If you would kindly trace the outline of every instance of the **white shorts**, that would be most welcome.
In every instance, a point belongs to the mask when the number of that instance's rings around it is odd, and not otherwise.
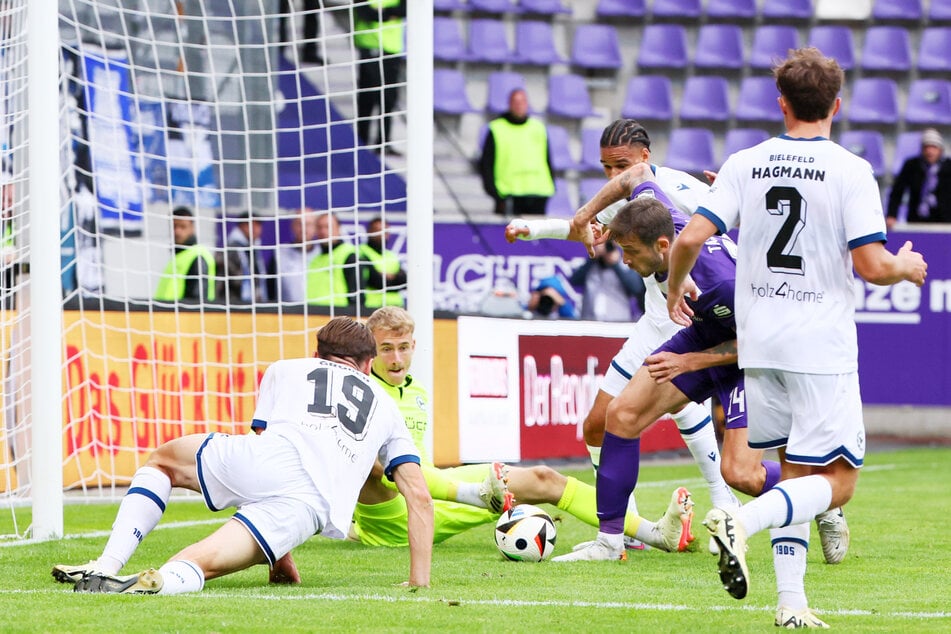
[[[643,364],[645,358],[682,328],[669,319],[660,326],[651,320],[647,314],[633,325],[633,331],[613,359],[600,384],[600,389],[613,397],[617,396],[629,382],[633,375]]]
[[[275,434],[251,435],[232,435],[211,433],[196,454],[199,485],[206,504],[210,510],[217,511],[230,507],[238,507],[234,518],[242,523],[257,542],[271,565],[278,559],[319,532],[326,523],[328,515],[327,505],[303,467],[298,452],[288,440]]]
[[[858,469],[863,465],[865,450],[865,432],[858,376],[857,372],[835,375],[808,374],[766,369],[745,369],[745,382],[748,413],[748,442],[750,447],[760,449],[786,447],[786,460],[792,463],[821,466],[842,458]]]

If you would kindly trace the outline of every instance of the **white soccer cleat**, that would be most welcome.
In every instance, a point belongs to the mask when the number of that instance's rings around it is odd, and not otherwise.
[[[507,478],[505,465],[499,462],[495,462],[490,465],[490,473],[481,484],[479,488],[479,496],[488,509],[495,513],[501,513],[510,509],[514,504],[514,497],[507,487],[506,482]]]
[[[798,611],[785,607],[781,607],[777,609],[774,625],[786,629],[812,628],[829,629],[828,625],[817,617],[808,607]]]
[[[587,561],[622,561],[627,559],[626,551],[624,547],[617,549],[601,539],[597,539],[589,542],[584,542],[575,547],[571,553],[554,557],[551,561],[560,562]]]
[[[680,487],[673,492],[669,506],[666,512],[658,521],[655,528],[659,533],[666,550],[670,552],[684,552],[695,538],[691,532],[692,521],[694,513],[693,508],[694,504],[690,492],[684,487]]]
[[[76,583],[86,575],[101,572],[98,564],[98,560],[91,560],[86,564],[73,566],[62,564],[55,565],[52,569],[51,574],[55,580],[61,583]]]
[[[154,569],[150,569],[145,571],[131,575],[123,576],[110,575],[94,573],[83,576],[74,587],[74,592],[93,593],[157,594],[163,588],[163,579],[161,573]]]
[[[633,537],[625,535],[623,540],[625,549],[626,550],[646,551],[652,548],[649,544],[643,542]],[[589,541],[581,542],[573,546],[572,550],[577,551],[591,546],[595,540],[591,540]]]
[[[849,528],[841,508],[833,508],[816,516],[816,522],[824,557],[827,564],[838,564],[843,560],[849,548],[850,542],[850,533]]]
[[[721,581],[726,591],[736,599],[743,599],[748,593],[749,574],[745,559],[747,547],[747,539],[745,530],[736,518],[726,510],[715,508],[707,513],[703,523],[712,537],[716,540],[719,547],[719,556],[718,567]]]

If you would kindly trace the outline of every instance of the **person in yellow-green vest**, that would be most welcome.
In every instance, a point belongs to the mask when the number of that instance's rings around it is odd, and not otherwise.
[[[180,300],[215,301],[215,286],[216,264],[211,251],[206,247],[197,243],[193,213],[187,207],[178,207],[172,212],[175,253],[164,270],[154,297],[158,301],[172,302]]]
[[[405,28],[406,6],[403,0],[370,0],[354,7],[354,45],[359,51],[361,60],[358,70],[358,87],[357,106],[358,116],[357,131],[360,138],[367,145],[382,148],[382,144],[392,142],[392,119],[399,93],[405,62]],[[371,138],[371,130],[375,112],[379,109],[379,123]],[[393,155],[399,153],[391,147],[386,150]]]
[[[367,224],[367,240],[358,250],[364,305],[367,309],[374,309],[383,306],[404,306],[404,301],[400,291],[406,288],[407,277],[396,254],[386,248],[387,238],[387,229],[381,217],[376,217]]]
[[[317,220],[317,242],[320,248],[320,254],[309,260],[306,278],[306,303],[313,305],[342,307],[358,305],[359,287],[357,249],[342,238],[339,220],[333,213],[328,212],[319,216]]]
[[[550,159],[547,129],[540,120],[530,117],[527,94],[523,88],[517,88],[510,93],[508,111],[490,122],[479,164],[484,191],[495,200],[495,212],[507,216],[545,213],[548,200],[555,191]]]

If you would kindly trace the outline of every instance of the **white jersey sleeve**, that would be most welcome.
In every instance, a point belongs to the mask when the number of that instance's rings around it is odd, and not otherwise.
[[[662,190],[678,209],[688,215],[692,215],[696,210],[709,189],[709,185],[682,171],[660,166],[654,166],[655,180]]]

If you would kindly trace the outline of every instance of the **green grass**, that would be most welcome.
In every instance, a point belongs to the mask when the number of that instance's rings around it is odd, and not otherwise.
[[[772,631],[775,590],[767,533],[757,534],[750,543],[751,593],[744,601],[733,600],[722,590],[699,523],[710,502],[692,463],[642,465],[639,504],[644,516],[659,518],[675,485],[685,483],[694,492],[698,507],[695,528],[703,547],[701,552],[672,555],[655,551],[632,553],[627,562],[544,563],[532,564],[503,561],[494,547],[490,524],[434,547],[433,587],[415,592],[396,586],[406,575],[409,552],[315,538],[294,552],[304,583],[294,587],[268,587],[263,566],[209,582],[202,593],[171,597],[78,595],[52,580],[48,572],[54,563],[82,563],[100,554],[116,505],[70,505],[65,508],[67,533],[80,536],[52,543],[0,546],[0,632],[240,632],[251,631],[558,632],[641,631],[645,632]],[[852,534],[851,550],[841,566],[824,565],[815,530],[806,581],[810,603],[837,631],[912,632],[946,632],[951,630],[951,553],[946,528],[951,509],[951,449],[918,448],[868,454],[856,497],[846,508]],[[161,525],[143,543],[125,571],[157,566],[183,546],[210,533],[228,513],[211,514],[198,502],[173,500]],[[549,506],[560,523],[556,554],[567,552],[574,543],[591,538],[595,530]],[[9,510],[2,510],[0,533],[9,532]],[[589,469],[570,470],[571,474],[590,481]],[[203,521],[200,525],[166,527],[169,523]]]

